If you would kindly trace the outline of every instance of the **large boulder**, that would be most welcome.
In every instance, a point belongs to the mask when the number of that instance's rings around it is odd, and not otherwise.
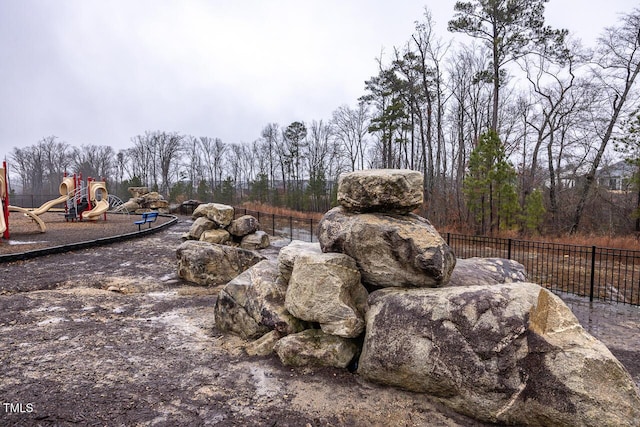
[[[292,273],[296,259],[301,256],[309,254],[320,254],[322,252],[319,242],[314,243],[297,240],[293,240],[279,251],[278,258],[278,265],[280,273],[284,281],[288,284]]]
[[[317,322],[325,333],[350,338],[354,338],[360,335],[364,329],[364,313],[366,309],[368,293],[360,281],[360,275],[354,259],[344,254],[332,253],[325,254],[311,254],[299,256],[296,260],[286,293],[285,306],[290,313],[299,318],[311,322]]]
[[[402,214],[410,212],[423,204],[423,175],[419,172],[410,170],[388,169],[372,169],[353,172],[341,175],[339,179],[337,197],[338,201],[345,209],[355,212],[385,212]]]
[[[187,240],[180,245],[176,251],[178,262],[178,275],[185,280],[204,286],[225,284],[253,265],[266,258],[256,252],[234,247],[193,240]]]
[[[512,283],[486,286],[450,287],[435,289],[383,289],[370,294],[370,308],[366,315],[366,334],[357,372],[368,380],[430,394],[454,410],[487,422],[522,425],[595,426],[640,425],[640,397],[633,379],[603,344],[587,333],[564,303],[556,296],[535,284]]]
[[[140,198],[149,193],[149,188],[147,187],[128,187],[128,190],[131,195],[132,198]]]
[[[260,229],[260,225],[257,219],[250,215],[244,215],[234,220],[233,220],[227,228],[227,230],[230,234],[234,236],[241,237],[251,234]]]
[[[306,324],[292,316],[285,308],[285,302],[286,286],[277,280],[278,272],[277,262],[270,260],[264,260],[252,266],[225,285],[219,293],[214,309],[216,326],[221,330],[232,332],[246,339],[255,339],[273,330],[283,335],[305,330]]]
[[[428,220],[413,214],[399,215],[377,213],[359,214],[350,213],[338,206],[326,213],[319,224],[318,240],[324,252],[337,252],[347,254],[355,259],[362,275],[363,282],[378,287],[433,287],[444,286],[448,281],[455,264],[455,257],[451,249]]]
[[[205,217],[214,222],[220,228],[225,228],[230,224],[234,217],[234,209],[232,206],[215,203],[200,204],[193,212],[192,217],[194,219],[201,217]]]
[[[465,259],[457,258],[456,263],[447,286],[468,286],[487,285],[503,283],[520,282],[527,281],[525,267],[517,261],[499,258],[483,258],[475,257]]]
[[[268,234],[263,231],[259,230],[247,235],[242,238],[240,245],[243,249],[253,250],[264,249],[270,246],[270,240]]]
[[[340,368],[346,368],[350,363],[357,353],[358,349],[357,345],[351,340],[333,335],[329,335],[317,329],[308,329],[304,331],[286,336],[275,343],[273,350],[278,356],[283,364],[289,366],[326,366]]]

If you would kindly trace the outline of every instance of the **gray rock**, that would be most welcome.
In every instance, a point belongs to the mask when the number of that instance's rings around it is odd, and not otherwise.
[[[128,187],[128,190],[132,197],[133,198],[139,198],[149,193],[149,188],[147,187]]]
[[[362,214],[348,213],[340,206],[326,213],[319,224],[318,239],[323,251],[344,253],[354,258],[362,275],[363,282],[378,287],[433,287],[444,286],[448,281],[455,264],[455,256],[450,248],[428,220],[413,214],[403,215],[396,215],[376,213]]]
[[[364,329],[364,314],[366,310],[368,293],[360,281],[360,275],[354,259],[344,254],[332,253],[325,254],[310,254],[299,256],[296,260],[286,293],[285,306],[291,314],[303,320],[320,323],[320,327],[325,333],[349,338],[354,338],[361,334]]]
[[[356,354],[358,349],[356,344],[349,339],[327,334],[317,329],[308,329],[301,332],[283,337],[275,345],[273,350],[278,356],[283,364],[289,366],[325,366],[341,368],[347,367]]]
[[[410,170],[388,169],[372,169],[353,172],[341,175],[339,179],[337,198],[341,206],[350,211],[357,212],[383,212],[404,214],[410,212],[423,204],[423,175],[419,172]]]
[[[242,237],[255,232],[260,229],[260,225],[257,219],[250,215],[244,215],[234,220],[233,220],[227,228],[227,230],[232,236]]]
[[[276,343],[282,336],[278,331],[272,330],[256,340],[252,341],[245,346],[245,351],[248,355],[253,356],[265,356],[269,355],[273,353],[273,349]]]
[[[274,329],[282,335],[298,332],[304,329],[308,325],[294,317],[286,310],[285,303],[286,285],[277,280],[278,273],[277,262],[270,260],[264,260],[254,265],[227,283],[219,293],[214,309],[216,326],[221,330],[235,333],[246,339],[257,338]]]
[[[203,231],[201,235],[199,240],[204,241],[209,243],[220,244],[224,244],[231,240],[231,236],[229,232],[223,229],[212,229]],[[197,218],[200,220],[205,218]]]
[[[522,425],[638,425],[640,418],[640,396],[632,378],[603,344],[584,331],[573,314],[558,297],[534,284],[512,283],[499,285],[430,289],[383,289],[370,294],[370,308],[366,315],[366,336],[357,372],[368,380],[430,394],[454,410],[486,422]]]
[[[214,229],[218,226],[214,222],[205,217],[198,217],[193,223],[190,228],[187,234],[188,239],[195,240],[199,240],[202,235],[205,231]]]
[[[185,280],[204,286],[225,284],[231,280],[251,266],[264,259],[264,257],[255,252],[233,247],[192,240],[187,240],[180,245],[176,251],[178,262],[178,275]]]
[[[322,253],[319,242],[313,243],[296,240],[293,240],[279,251],[278,258],[278,268],[284,280],[288,283],[292,273],[295,261],[300,256],[310,254],[318,254]]]
[[[270,242],[269,237],[267,233],[263,231],[259,230],[243,237],[240,246],[245,249],[252,250],[264,249],[270,246]]]
[[[234,209],[232,206],[215,203],[208,203],[206,204],[201,204],[193,211],[192,218],[196,219],[200,217],[205,217],[214,222],[220,228],[225,228],[230,224],[234,216]]]
[[[468,286],[487,285],[503,283],[522,282],[527,281],[526,276],[525,267],[517,261],[499,258],[486,258],[472,257],[474,258],[462,259],[458,258],[447,286]]]

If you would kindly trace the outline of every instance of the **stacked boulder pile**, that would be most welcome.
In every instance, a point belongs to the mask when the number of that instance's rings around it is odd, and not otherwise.
[[[188,232],[183,235],[185,242],[180,245],[177,251],[178,265],[178,275],[184,279],[205,286],[225,284],[242,272],[265,258],[265,257],[254,251],[270,247],[270,240],[268,234],[260,229],[260,225],[256,218],[250,215],[244,215],[234,220],[235,212],[232,206],[215,203],[199,204],[192,214],[194,221]]]
[[[162,195],[157,192],[151,192],[148,187],[129,187],[128,190],[132,197],[126,202],[118,207],[118,211],[124,211],[139,214],[152,211],[157,211],[161,213],[169,213],[169,203]]]
[[[422,174],[404,170],[372,170],[342,175],[337,196],[341,206],[328,211],[319,225],[319,244],[295,241],[280,250],[277,260],[262,259],[227,283],[220,292],[214,311],[217,328],[237,334],[250,341],[245,348],[249,354],[264,355],[275,353],[284,364],[294,366],[315,365],[352,368],[366,380],[426,394],[461,413],[486,422],[521,425],[640,425],[640,392],[628,372],[603,344],[586,332],[562,300],[542,287],[525,281],[524,268],[513,260],[487,259],[456,260],[450,248],[428,221],[410,212],[422,203]]]

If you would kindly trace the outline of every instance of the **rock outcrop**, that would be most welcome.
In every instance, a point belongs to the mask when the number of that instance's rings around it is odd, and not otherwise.
[[[499,258],[484,258],[474,257],[465,259],[457,259],[456,263],[447,286],[466,286],[489,285],[504,283],[523,282],[527,282],[525,267],[517,261]]]
[[[205,204],[200,204],[194,211],[192,215],[193,219],[204,217],[213,222],[217,226],[214,228],[224,228],[230,225],[234,217],[234,209],[232,206],[215,203],[207,203]]]
[[[410,170],[388,169],[379,169],[375,170],[363,170],[341,175],[339,179],[337,198],[341,206],[352,212],[382,212],[402,214],[408,213],[421,206],[423,202],[423,175],[419,172]]]
[[[234,220],[233,220],[227,228],[227,230],[231,235],[239,237],[243,237],[252,233],[260,229],[260,225],[256,218],[250,215],[244,215]]]
[[[277,331],[281,336],[301,331],[307,327],[303,321],[292,316],[285,308],[286,284],[277,281],[278,271],[277,261],[264,260],[256,264],[233,279],[219,292],[214,311],[216,326],[221,330],[233,332],[247,339],[255,339],[271,331]]]
[[[273,350],[278,356],[284,365],[291,366],[326,366],[340,368],[345,368],[349,365],[356,354],[358,349],[355,343],[350,340],[336,336],[327,334],[320,330],[316,329],[308,329],[301,332],[283,337],[275,343]]]
[[[206,242],[189,240],[184,242],[178,247],[176,254],[178,261],[178,276],[195,284],[206,286],[225,284],[253,265],[266,258],[256,252],[230,246],[214,244]]]
[[[157,192],[153,192],[149,191],[148,187],[129,187],[128,190],[132,197],[126,202],[118,207],[115,211],[128,212],[139,214],[155,210],[162,213],[169,213],[169,203],[162,195]]]
[[[255,250],[264,249],[270,246],[270,239],[267,233],[260,230],[260,225],[256,218],[250,215],[244,215],[234,220],[235,211],[232,206],[216,203],[198,204],[192,215],[194,222],[187,233],[183,235],[183,240],[201,240],[206,242],[236,246],[249,250]]]
[[[535,284],[512,283],[499,285],[430,289],[384,289],[372,293],[369,299],[365,339],[357,373],[369,380],[435,396],[454,410],[484,421],[523,425],[626,425],[640,417],[640,396],[631,377],[605,346],[587,333],[563,302],[556,296]]]
[[[328,334],[349,338],[354,338],[360,335],[364,329],[364,313],[366,309],[368,293],[360,281],[360,275],[354,259],[344,254],[329,253],[325,254],[312,254],[299,256],[296,260],[286,293],[285,307],[292,315],[309,322],[319,323],[322,330]]]
[[[318,239],[324,252],[337,252],[346,254],[355,259],[362,274],[363,282],[374,287],[434,287],[446,285],[455,265],[455,256],[450,248],[431,224],[425,219],[414,214],[400,215],[385,213],[373,213],[359,214],[348,212],[341,206],[328,211],[320,222]]]
[[[486,422],[514,425],[640,426],[640,394],[632,378],[604,345],[586,332],[561,299],[536,284],[527,283],[523,265],[503,258],[456,260],[451,250],[428,220],[410,213],[422,201],[422,175],[413,171],[361,171],[341,177],[338,192],[341,206],[326,213],[319,226],[319,243],[293,242],[280,250],[277,261],[258,262],[224,287],[215,306],[216,327],[254,340],[245,347],[249,354],[266,355],[274,351],[285,365],[346,367],[357,361],[357,373],[367,380],[428,394],[456,411]],[[201,261],[192,276],[203,276],[206,262]]]

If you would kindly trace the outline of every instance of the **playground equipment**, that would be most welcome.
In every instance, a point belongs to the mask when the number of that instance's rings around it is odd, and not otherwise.
[[[38,224],[42,233],[46,232],[46,224],[39,216],[48,211],[53,207],[65,202],[65,220],[70,221],[81,220],[85,218],[92,221],[98,220],[102,214],[106,221],[106,213],[109,209],[111,196],[107,192],[105,181],[97,181],[91,178],[87,178],[87,186],[83,182],[81,176],[76,175],[70,176],[65,175],[59,187],[60,197],[46,202],[36,209],[27,209],[9,204],[9,198],[6,160],[0,170],[0,206],[2,210],[2,217],[0,221],[0,231],[5,239],[9,239],[9,212],[19,212],[28,216]]]
[[[103,214],[106,221],[106,213],[110,205],[109,200],[109,196],[107,192],[105,181],[95,181],[89,178],[88,182],[89,208],[81,213],[81,218],[86,218],[93,221],[97,220]]]

